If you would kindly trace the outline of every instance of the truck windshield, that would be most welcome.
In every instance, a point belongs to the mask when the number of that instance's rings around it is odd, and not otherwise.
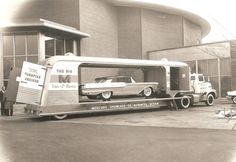
[[[204,81],[204,78],[201,74],[199,77],[199,81]]]
[[[195,80],[195,76],[191,76],[191,80]]]

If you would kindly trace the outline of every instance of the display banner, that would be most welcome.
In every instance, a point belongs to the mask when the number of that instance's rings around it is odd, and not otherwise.
[[[78,90],[78,83],[50,83],[49,86],[49,90]]]
[[[36,89],[41,90],[44,82],[46,69],[45,67],[40,65],[27,62],[24,62],[23,65],[21,73],[21,77],[19,79],[18,77],[19,84],[20,86],[28,88]]]
[[[17,98],[16,101],[21,103],[32,104],[36,104],[40,103],[40,100],[42,92],[45,76],[46,69],[45,67],[40,65],[27,62],[24,62],[23,65],[21,73],[21,76],[17,78],[17,81],[19,81],[19,85],[17,94]]]
[[[69,62],[71,63],[65,62],[58,62],[54,64],[53,67],[52,71],[52,75],[78,75],[78,63],[74,62]]]

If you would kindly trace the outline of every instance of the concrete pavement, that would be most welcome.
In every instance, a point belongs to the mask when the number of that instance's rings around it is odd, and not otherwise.
[[[67,119],[58,121],[53,122],[72,123],[92,124],[109,125],[113,125],[136,126],[142,126],[161,127],[184,128],[193,128],[216,129],[227,129],[229,130],[235,127],[236,120],[222,119],[217,118],[215,112],[218,110],[228,109],[231,107],[232,103],[228,101],[224,98],[216,99],[214,106],[207,106],[203,103],[192,107],[188,109],[181,109],[178,111],[170,111],[168,108],[148,111],[141,111],[143,112],[138,111],[134,112],[114,113],[99,114],[91,115],[75,115],[71,116]],[[28,118],[24,114],[24,105],[20,104],[14,106],[14,117],[2,117],[5,119],[10,119],[12,120],[20,118]]]

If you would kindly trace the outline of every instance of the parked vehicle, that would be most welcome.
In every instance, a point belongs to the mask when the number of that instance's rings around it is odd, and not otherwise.
[[[226,98],[230,101],[232,101],[235,105],[236,103],[236,91],[228,91],[226,95]]]
[[[95,79],[95,83],[87,83],[81,86],[81,94],[82,96],[86,96],[91,99],[100,98],[104,100],[109,100],[114,96],[120,96],[137,95],[147,97],[152,97],[152,96],[158,89],[158,82],[142,82],[137,83],[132,77],[128,76],[113,76],[109,77],[103,77],[97,78]]]
[[[217,98],[217,94],[216,90],[212,88],[212,84],[206,80],[203,74],[200,74],[194,73],[192,74],[191,75],[191,87],[194,93],[191,96],[191,104],[193,105],[195,103],[201,102],[205,102],[206,104],[206,105],[210,106],[214,104],[214,100]]]
[[[172,109],[187,108],[192,104],[203,101],[207,103],[207,105],[212,105],[217,96],[215,90],[213,90],[209,84],[205,84],[197,76],[195,80],[190,80],[191,75],[189,66],[183,62],[163,60],[148,60],[126,59],[111,58],[91,57],[85,57],[73,56],[55,56],[47,59],[39,64],[33,64],[28,62],[24,62],[22,67],[21,76],[17,78],[19,85],[17,93],[17,102],[24,103],[26,104],[25,113],[38,117],[45,116],[53,116],[58,119],[63,119],[68,115],[73,114],[110,111],[118,111],[157,108],[167,106]],[[126,69],[139,70],[141,79],[143,79],[145,83],[136,83],[130,76],[125,78],[130,80],[130,87],[126,81],[122,82],[112,82],[112,79],[104,78],[97,78],[97,82],[106,82],[106,84],[101,84],[95,83],[82,85],[83,74],[84,76],[83,70],[93,70],[96,68],[102,69],[105,71],[109,68],[115,68],[120,71],[115,74],[118,74]],[[136,95],[141,94],[147,98],[139,98],[121,99],[109,101],[111,97],[119,94],[115,91],[119,86],[124,87],[125,90],[132,87],[136,90],[128,90]],[[93,100],[84,100],[82,94],[90,97],[99,96],[107,101]],[[161,91],[161,93],[154,94],[153,98],[146,99],[156,91],[157,84]],[[96,93],[86,92],[89,88],[98,86],[95,90]],[[112,85],[115,86],[107,90],[105,86]],[[123,94],[127,95],[131,92],[119,92]],[[192,86],[191,81],[196,85],[191,89]],[[203,91],[196,91],[200,88]],[[100,92],[96,92],[100,89]]]

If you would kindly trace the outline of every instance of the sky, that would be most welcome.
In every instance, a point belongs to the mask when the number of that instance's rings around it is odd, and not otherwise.
[[[205,19],[209,22],[211,26],[211,30],[209,34],[203,39],[203,43],[214,42],[228,40],[236,39],[236,8],[235,4],[236,4],[234,0],[132,0],[135,1],[145,1],[149,3],[154,3],[162,5],[170,6],[176,8],[182,9],[191,12],[200,16]],[[13,9],[20,9],[23,3],[29,0],[0,0],[0,25],[1,25],[11,20],[11,18],[15,13],[10,11]]]

